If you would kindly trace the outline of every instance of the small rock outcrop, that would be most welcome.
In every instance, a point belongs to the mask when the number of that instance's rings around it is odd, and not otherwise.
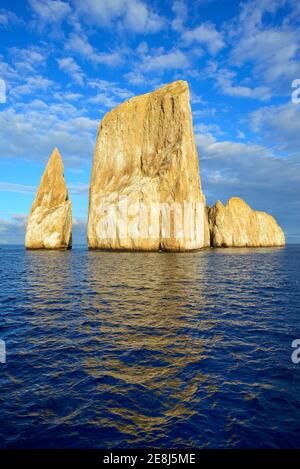
[[[28,249],[66,249],[71,248],[72,240],[72,210],[64,177],[64,171],[62,159],[57,148],[55,148],[49,160],[43,175],[33,204],[30,213],[27,225],[26,232],[25,247]]]
[[[105,115],[99,127],[95,149],[89,196],[88,245],[90,249],[133,250],[152,250],[181,251],[196,249],[204,247],[204,217],[205,199],[202,193],[200,179],[198,157],[194,139],[188,84],[184,81],[178,81],[167,85],[151,93],[135,97],[120,105]],[[166,226],[168,217],[170,221],[169,231]]]
[[[211,208],[207,208],[207,222],[210,233],[210,245],[213,247],[272,247],[285,245],[285,237],[282,230],[272,216],[264,212],[252,210],[250,206],[244,201],[237,197],[230,198],[225,206],[219,201]]]

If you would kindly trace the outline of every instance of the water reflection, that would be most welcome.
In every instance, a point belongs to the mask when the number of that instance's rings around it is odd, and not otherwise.
[[[276,447],[278,435],[285,441],[294,441],[291,423],[299,411],[297,401],[293,396],[299,395],[290,362],[286,360],[286,345],[294,331],[299,306],[290,299],[294,292],[294,269],[283,250],[245,250],[228,250],[206,251],[188,254],[162,253],[112,253],[75,250],[66,252],[22,251],[12,253],[0,270],[14,272],[8,281],[1,275],[3,296],[12,290],[16,292],[16,300],[5,304],[4,320],[6,325],[10,367],[1,368],[0,394],[3,423],[0,427],[0,439],[5,446],[50,447],[198,446],[223,447],[260,445],[267,440]]]
[[[115,379],[116,385],[110,386],[111,398],[111,411],[114,415],[114,423],[122,434],[134,434],[136,438],[147,433],[149,439],[159,429],[161,433],[172,419],[188,420],[195,412],[193,401],[197,399],[197,390],[208,378],[199,365],[202,359],[220,338],[209,341],[201,335],[199,325],[201,314],[205,308],[205,298],[202,292],[204,283],[202,277],[205,273],[205,259],[201,267],[194,264],[192,256],[188,259],[182,255],[146,254],[131,255],[127,253],[116,255],[109,253],[91,253],[87,273],[92,282],[95,294],[86,313],[90,321],[95,321],[95,315],[99,321],[98,333],[101,338],[102,353],[90,360],[91,347],[87,344],[85,366],[86,371],[94,376],[105,375]],[[139,400],[128,407],[124,407],[124,403],[115,399],[115,393],[130,392],[136,386],[139,390]],[[186,369],[191,368],[197,364],[188,381],[186,377]],[[195,286],[196,269],[199,284]],[[97,389],[101,392],[102,384]]]

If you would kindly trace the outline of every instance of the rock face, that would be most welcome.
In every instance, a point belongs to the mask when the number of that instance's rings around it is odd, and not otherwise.
[[[188,84],[183,81],[177,81],[145,95],[135,97],[117,107],[105,115],[98,130],[90,187],[88,231],[88,245],[90,249],[135,250],[159,250],[180,251],[196,249],[204,247],[204,217],[205,199],[202,193],[199,172],[198,157],[193,133]]]
[[[209,216],[209,210],[211,210],[210,207],[206,206],[205,208],[204,215],[204,246],[202,247],[211,247],[211,241],[210,237],[211,237],[210,231]]]
[[[71,247],[72,241],[71,233],[72,231],[72,210],[64,177],[64,170],[62,160],[57,148],[55,148],[50,158],[43,175],[33,204],[31,210],[27,225],[26,233],[25,246],[28,249],[67,249]]]
[[[213,208],[208,208],[208,222],[210,233],[210,242],[212,247],[260,247],[285,246],[285,237],[283,232],[273,217],[267,213],[253,210],[240,198],[234,197],[229,199],[225,207],[219,200]]]

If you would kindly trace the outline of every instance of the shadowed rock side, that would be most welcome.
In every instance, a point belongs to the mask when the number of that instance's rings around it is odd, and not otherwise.
[[[72,210],[64,177],[64,171],[62,159],[57,148],[55,148],[50,158],[43,175],[33,204],[31,210],[27,225],[26,233],[25,246],[28,249],[66,249],[71,248],[72,240],[71,234],[72,232]]]
[[[234,197],[228,200],[227,205],[224,206],[221,201],[217,201],[214,207],[207,209],[206,227],[210,233],[210,245],[213,247],[260,247],[285,246],[285,237],[282,230],[272,216],[264,212],[252,210],[250,206],[240,198]]]
[[[88,231],[88,248],[120,250],[160,250],[181,251],[201,248],[204,244],[204,215],[205,199],[202,193],[200,181],[198,157],[194,139],[188,85],[183,81],[177,81],[151,93],[135,97],[117,107],[105,115],[100,125],[97,136],[90,187]],[[128,229],[125,234],[117,225],[115,234],[108,236],[104,233],[104,218],[112,207],[120,203],[127,203],[128,211]],[[155,217],[149,207],[155,204],[167,204],[171,209],[171,229],[169,237],[163,231],[160,218],[158,230],[154,228],[153,221]],[[190,203],[192,230],[188,222],[179,228],[172,210],[172,204],[179,204],[182,208],[186,203]],[[141,214],[137,223],[137,208],[142,204],[146,205],[146,211]],[[133,230],[138,225],[138,235],[132,235]],[[122,215],[117,208],[117,220]]]
[[[209,216],[209,212],[210,208],[207,206],[205,207],[204,216],[204,247],[210,247],[211,245],[211,241],[210,237],[211,237],[210,233]]]

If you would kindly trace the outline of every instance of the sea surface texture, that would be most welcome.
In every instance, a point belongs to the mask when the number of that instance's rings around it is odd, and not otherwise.
[[[229,249],[207,250],[191,253],[128,253],[90,252],[83,248],[76,248],[69,252],[27,251],[19,247],[3,247],[0,251],[0,338],[6,342],[6,364],[0,364],[0,447],[5,448],[135,448],[139,447],[258,448],[292,448],[300,445],[300,365],[292,362],[292,341],[300,337],[300,245],[279,249]]]

